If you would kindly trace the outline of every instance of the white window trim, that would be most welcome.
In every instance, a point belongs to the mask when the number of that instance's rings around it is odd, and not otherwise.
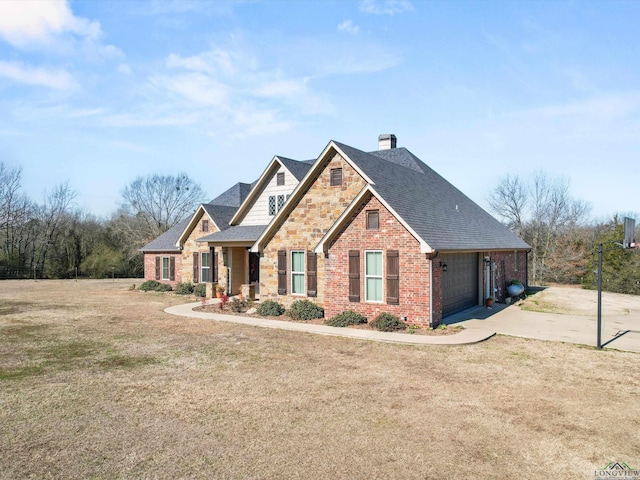
[[[170,257],[166,256],[163,256],[161,262],[162,262],[161,269],[161,279],[164,280],[170,280],[171,271],[171,264]],[[165,259],[166,261],[166,278],[165,275]]]
[[[211,282],[211,261],[212,261],[211,257],[210,252],[201,252],[200,255],[200,278],[201,282],[206,283]],[[204,267],[203,256],[208,254],[209,258],[209,266]],[[206,282],[203,280],[204,276],[203,274],[206,269],[208,273],[207,277],[208,279]]]
[[[384,290],[384,252],[381,250],[364,250],[364,301],[367,303],[375,303],[380,304],[384,303],[384,297],[385,299]],[[381,275],[367,275],[367,253],[380,253],[381,265]],[[380,279],[382,288],[381,291],[381,300],[368,300],[367,278]]]
[[[291,295],[299,296],[303,296],[306,294],[305,290],[306,276],[305,272],[306,264],[306,256],[304,250],[292,250],[290,253],[290,261],[291,283],[290,287]],[[302,275],[303,279],[303,291],[299,293],[294,293],[294,275]],[[294,253],[302,253],[302,270],[294,272],[293,267],[293,263]]]

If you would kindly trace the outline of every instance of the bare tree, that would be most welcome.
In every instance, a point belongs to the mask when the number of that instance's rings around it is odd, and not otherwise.
[[[572,198],[569,192],[569,180],[562,178],[551,179],[545,172],[537,172],[527,181],[523,181],[517,176],[508,176],[500,180],[498,185],[489,196],[490,209],[506,224],[532,246],[530,257],[530,281],[535,284],[554,278],[552,271],[553,265],[548,262],[550,258],[575,258],[570,252],[556,252],[560,248],[570,249],[575,247],[575,243],[567,240],[576,236],[578,227],[585,220],[590,207],[585,202]],[[571,277],[566,272],[564,277]]]
[[[156,174],[145,177],[138,177],[121,192],[124,200],[124,208],[130,215],[140,218],[145,226],[145,234],[150,238],[154,238],[163,233],[195,210],[195,208],[204,200],[204,193],[200,186],[191,179],[184,173],[180,173],[176,176],[164,176]]]

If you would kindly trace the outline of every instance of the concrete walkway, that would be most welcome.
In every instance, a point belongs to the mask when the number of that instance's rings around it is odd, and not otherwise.
[[[461,325],[470,330],[481,329],[494,331],[500,334],[542,340],[565,342],[596,347],[597,343],[597,311],[590,315],[574,315],[545,313],[521,310],[518,306],[509,306],[502,304],[495,304],[491,310],[485,307],[476,307],[446,318],[445,323],[452,325]],[[635,352],[640,352],[640,311],[629,309],[629,314],[611,315],[603,315],[602,320],[601,345],[606,348]]]
[[[165,312],[173,315],[234,323],[252,326],[288,330],[315,334],[346,337],[358,339],[394,343],[420,345],[458,345],[478,343],[495,335],[496,331],[479,326],[472,328],[466,328],[459,333],[452,335],[444,335],[438,336],[384,332],[346,328],[333,327],[322,325],[268,319],[236,315],[231,315],[194,311],[195,307],[201,306],[202,302],[196,302],[166,308]],[[217,300],[210,300],[207,304],[217,303]]]

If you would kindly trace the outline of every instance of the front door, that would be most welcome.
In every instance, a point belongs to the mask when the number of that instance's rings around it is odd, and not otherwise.
[[[260,257],[259,253],[249,252],[249,284],[255,284],[255,291],[256,295],[259,294],[260,281],[259,276],[259,271]]]

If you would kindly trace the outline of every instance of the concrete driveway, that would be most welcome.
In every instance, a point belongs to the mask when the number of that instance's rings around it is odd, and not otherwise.
[[[542,308],[549,311],[560,311],[566,313],[547,313],[523,310],[520,305],[511,305],[495,304],[493,308],[476,307],[446,318],[444,322],[448,324],[460,324],[469,329],[492,330],[500,334],[543,340],[566,342],[593,346],[597,346],[597,291],[558,287],[548,287],[528,298],[525,304],[533,308]],[[604,348],[608,348],[636,352],[640,352],[640,296],[616,294],[604,292],[601,342]]]

